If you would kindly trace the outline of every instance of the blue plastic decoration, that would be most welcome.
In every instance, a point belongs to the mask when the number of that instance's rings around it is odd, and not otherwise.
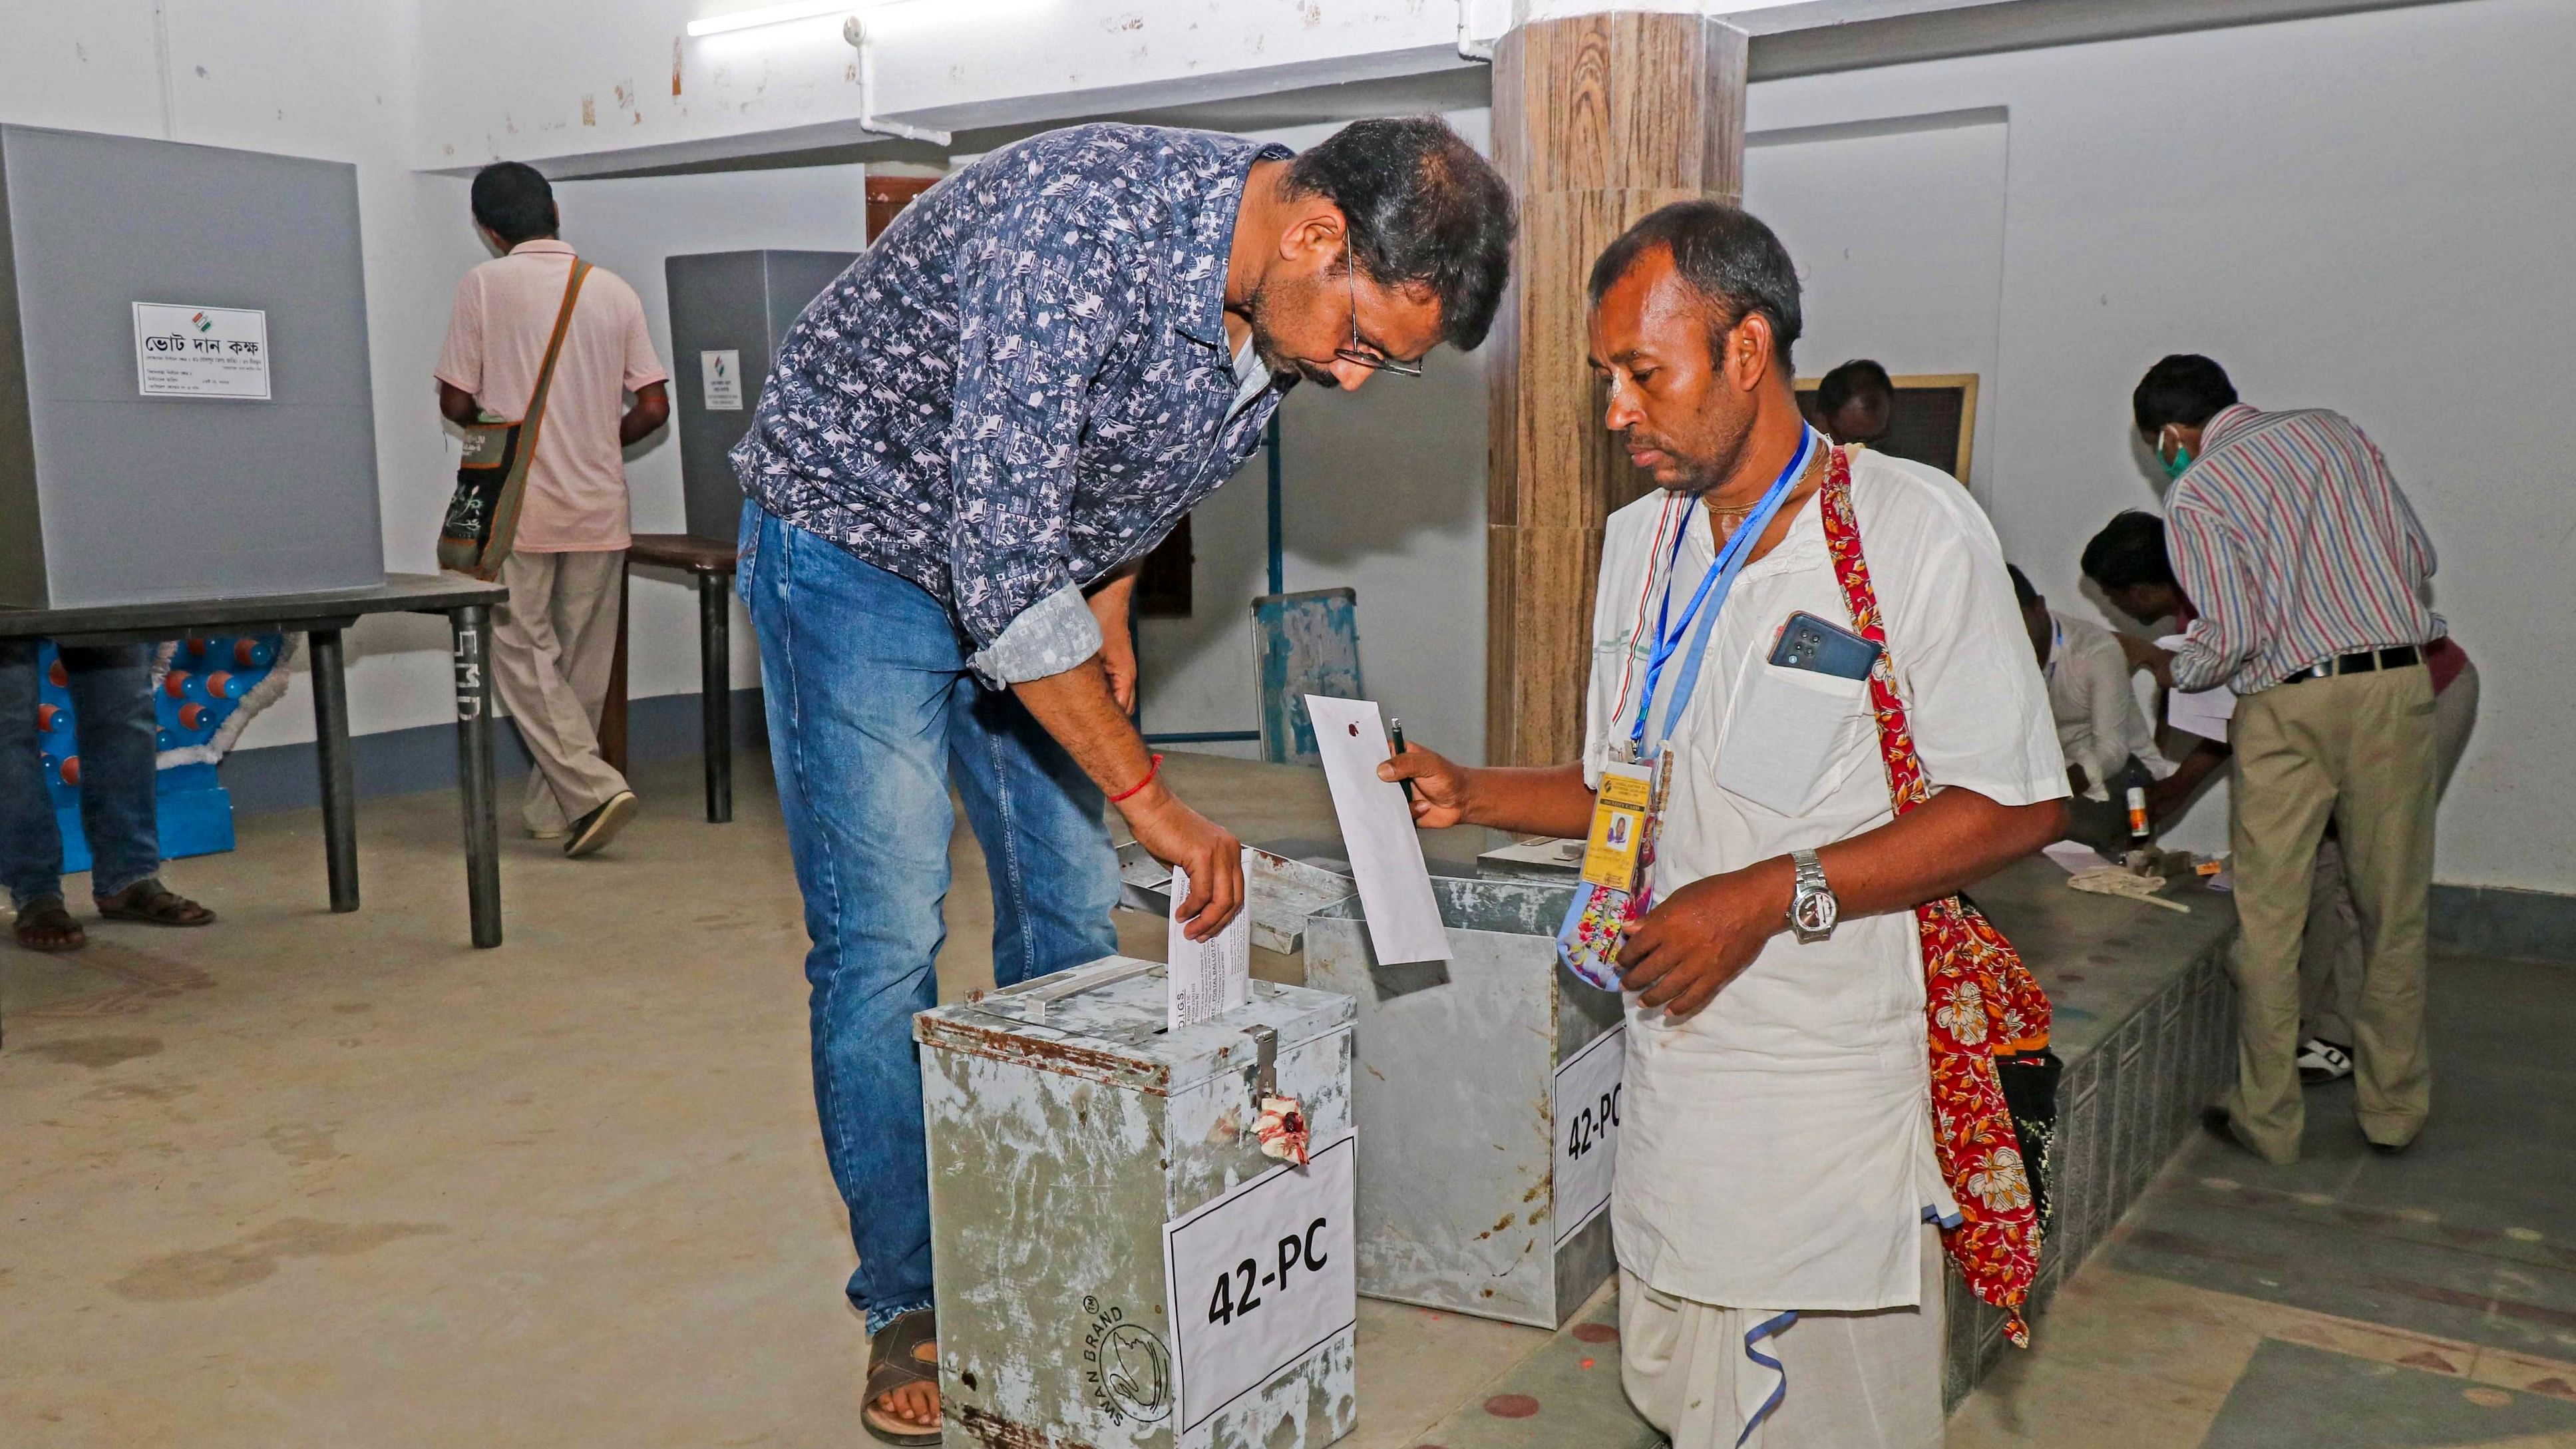
[[[157,819],[161,856],[172,859],[229,851],[236,846],[230,797],[218,780],[216,765],[252,717],[284,689],[281,661],[288,655],[287,638],[279,634],[192,637],[160,648],[152,686],[157,718]],[[39,689],[38,724],[43,766],[63,841],[66,873],[88,870],[92,859],[79,811],[78,721],[53,642],[44,640],[38,648]]]

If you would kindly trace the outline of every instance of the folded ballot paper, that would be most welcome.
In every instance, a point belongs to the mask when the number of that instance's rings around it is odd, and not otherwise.
[[[1168,876],[1171,907],[1167,939],[1167,1031],[1177,1031],[1246,1004],[1250,998],[1249,949],[1251,881],[1247,873],[1245,906],[1220,933],[1202,942],[1188,939],[1179,911],[1190,893],[1187,871],[1175,865]]]
[[[1451,956],[1411,810],[1400,785],[1379,779],[1376,768],[1392,755],[1378,706],[1373,702],[1304,695],[1377,963],[1384,965],[1449,960]]]

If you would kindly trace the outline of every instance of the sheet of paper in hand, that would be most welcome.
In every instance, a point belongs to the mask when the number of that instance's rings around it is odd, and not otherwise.
[[[2168,691],[2166,722],[2172,728],[2213,741],[2224,742],[2228,736],[2228,724],[2235,710],[2237,697],[2225,684],[2212,689],[2199,691]],[[2184,640],[2181,634],[2157,639],[2158,646],[2169,651],[2177,649]]]
[[[1386,965],[1451,959],[1451,955],[1408,804],[1400,785],[1379,779],[1376,770],[1392,753],[1376,703],[1306,695],[1308,709],[1377,962]]]
[[[1190,893],[1186,870],[1174,865],[1168,881],[1173,913],[1168,925],[1168,990],[1167,1029],[1176,1031],[1241,1006],[1249,1000],[1249,900],[1222,932],[1204,941],[1189,940],[1178,912]]]

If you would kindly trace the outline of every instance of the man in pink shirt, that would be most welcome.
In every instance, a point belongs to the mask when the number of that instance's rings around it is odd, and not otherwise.
[[[594,266],[581,285],[551,383],[512,546],[501,573],[511,597],[496,618],[492,654],[495,683],[535,762],[524,808],[526,827],[538,839],[564,838],[567,856],[586,856],[603,847],[634,814],[638,801],[622,775],[601,757],[596,734],[618,628],[624,554],[631,541],[622,448],[659,429],[668,418],[667,374],[653,350],[639,298],[623,279]],[[436,369],[442,414],[456,423],[525,417],[576,256],[558,237],[558,212],[547,181],[529,165],[505,161],[483,169],[472,184],[471,207],[477,233],[499,255],[471,270],[457,286],[447,339]]]

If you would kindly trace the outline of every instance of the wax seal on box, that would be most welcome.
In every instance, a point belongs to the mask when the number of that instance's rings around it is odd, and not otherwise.
[[[1293,1097],[1266,1095],[1261,1100],[1261,1110],[1252,1129],[1265,1156],[1303,1166],[1308,1162],[1309,1124],[1298,1100]]]

